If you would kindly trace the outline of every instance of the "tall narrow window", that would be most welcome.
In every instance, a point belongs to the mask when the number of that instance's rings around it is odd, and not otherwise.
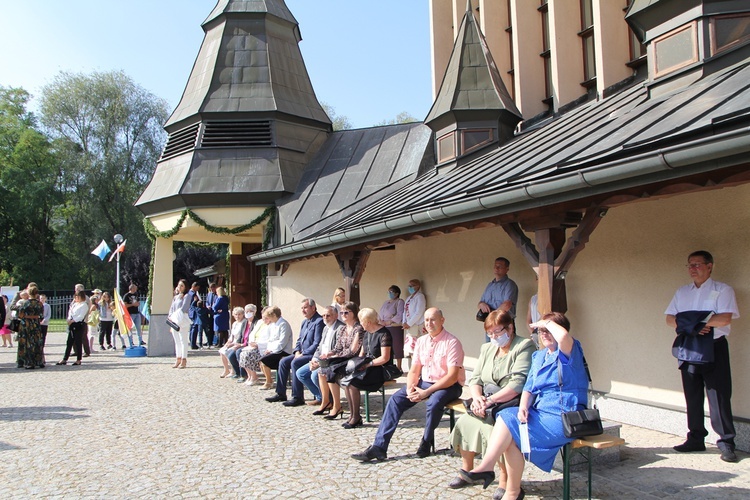
[[[510,92],[511,98],[515,99],[515,86],[514,63],[514,54],[513,37],[512,28],[511,5],[511,0],[507,0],[507,17],[508,21],[505,30],[507,34],[508,38],[509,55],[510,67],[508,73],[511,79]]]
[[[634,68],[641,66],[646,62],[645,58],[647,53],[646,45],[642,44],[635,34],[632,29],[628,28],[630,56],[630,60],[627,64],[629,67]],[[626,7],[623,9],[626,13],[633,0],[626,0]]]
[[[581,26],[581,30],[578,34],[582,39],[584,78],[582,85],[587,88],[591,87],[595,84],[596,74],[596,64],[594,40],[594,27],[593,4],[592,0],[580,0]]]
[[[553,100],[552,67],[550,41],[549,18],[548,4],[547,0],[540,0],[540,4],[539,11],[542,17],[542,34],[543,50],[540,55],[544,60],[545,92],[547,97],[542,101],[549,106],[552,106]]]

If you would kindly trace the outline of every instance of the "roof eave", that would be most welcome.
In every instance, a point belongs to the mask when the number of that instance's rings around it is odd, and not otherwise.
[[[338,233],[328,234],[278,247],[254,255],[249,258],[258,265],[287,261],[323,254],[342,248],[463,222],[550,205],[645,184],[728,167],[745,162],[750,149],[750,126],[710,137],[703,138],[625,158],[578,168],[570,164],[565,173],[535,182],[510,187],[506,189],[451,205],[440,206],[388,220],[380,221]]]

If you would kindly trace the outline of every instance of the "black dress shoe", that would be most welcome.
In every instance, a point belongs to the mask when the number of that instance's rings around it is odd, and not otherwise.
[[[378,447],[372,445],[362,452],[351,455],[353,459],[363,462],[369,462],[373,460],[382,461],[386,459],[387,455],[386,451]]]
[[[292,407],[301,406],[305,405],[305,404],[304,400],[293,398],[293,399],[283,402],[283,405],[287,407]]]
[[[674,446],[673,449],[678,452],[684,453],[685,452],[701,452],[706,450],[705,443],[693,440],[686,440],[683,444]]]
[[[434,440],[428,441],[422,439],[416,453],[419,458],[425,458],[431,454],[431,452],[434,453]]]
[[[456,489],[458,489],[466,487],[472,485],[459,476],[455,478],[448,484],[449,488]]]
[[[276,402],[287,401],[287,398],[284,396],[279,396],[277,393],[276,395],[266,398],[266,401],[269,402]]]
[[[722,461],[733,463],[733,462],[737,462],[738,459],[734,451],[729,449],[724,449],[721,453],[720,457]]]
[[[341,425],[345,429],[353,429],[359,427],[361,427],[363,424],[361,417],[358,421],[354,422],[347,422]]]
[[[468,472],[460,468],[459,474],[464,480],[473,484],[479,483],[483,483],[483,489],[487,489],[488,486],[494,481],[495,477],[494,471],[478,472]]]

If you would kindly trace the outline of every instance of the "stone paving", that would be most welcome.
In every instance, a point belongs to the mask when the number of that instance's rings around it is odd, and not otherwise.
[[[0,382],[3,388],[0,409],[0,498],[312,498],[360,498],[385,496],[395,498],[490,498],[496,484],[484,491],[479,486],[455,491],[445,487],[459,468],[459,460],[448,451],[448,418],[444,419],[436,435],[437,454],[421,460],[414,455],[421,436],[423,409],[419,405],[406,413],[389,449],[389,461],[362,465],[348,456],[365,448],[373,438],[382,409],[379,398],[371,398],[376,420],[360,429],[342,430],[342,420],[331,422],[311,415],[311,406],[288,408],[263,401],[270,392],[220,379],[220,363],[217,352],[191,352],[186,370],[171,369],[172,360],[164,358],[125,358],[120,351],[97,352],[83,360],[83,366],[53,366],[61,357],[65,333],[50,333],[47,349],[48,367],[42,370],[16,370],[14,350],[0,348]],[[625,425],[620,432],[627,442],[620,463],[594,465],[594,498],[697,498],[750,498],[750,458],[742,452],[738,464],[720,462],[715,446],[700,454],[677,454],[670,449],[681,438]],[[562,476],[559,472],[545,473],[529,465],[523,477],[527,498],[562,498]],[[574,498],[586,497],[585,469],[573,473],[572,490]]]

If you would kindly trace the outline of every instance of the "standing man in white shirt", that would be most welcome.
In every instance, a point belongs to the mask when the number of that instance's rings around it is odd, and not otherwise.
[[[700,364],[682,361],[679,366],[686,400],[688,428],[687,441],[673,448],[679,452],[705,451],[705,438],[708,434],[704,425],[704,389],[709,401],[709,413],[712,427],[719,436],[717,445],[721,451],[721,459],[727,462],[736,462],[735,445],[735,431],[731,406],[731,396],[732,390],[728,343],[726,338],[730,332],[731,321],[739,316],[734,290],[728,285],[715,281],[711,277],[714,262],[711,253],[701,250],[689,254],[687,266],[692,283],[679,288],[665,312],[667,324],[673,328],[677,327],[676,315],[681,312],[692,311],[712,311],[713,314],[699,334],[706,335],[713,330],[714,363]]]

